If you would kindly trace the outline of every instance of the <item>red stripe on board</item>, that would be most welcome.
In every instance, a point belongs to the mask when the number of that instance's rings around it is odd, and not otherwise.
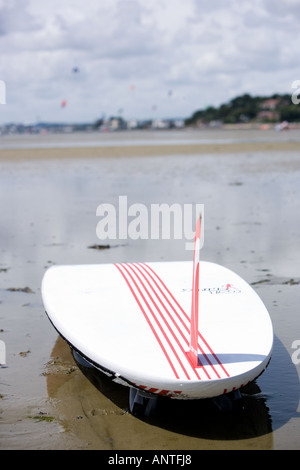
[[[181,313],[183,314],[187,321],[191,321],[189,317],[161,279],[153,269],[148,265],[144,263],[142,264],[137,264],[145,271],[169,306],[171,308],[175,315],[187,332],[189,332],[189,329],[182,319],[178,312],[167,297],[168,294]],[[147,315],[134,291],[134,290],[129,281],[118,265],[116,265],[129,287],[133,295],[145,317],[149,325],[166,356],[177,378],[179,377],[172,363],[172,362],[160,339],[151,324],[151,322]],[[203,342],[218,364],[223,370],[227,377],[229,377],[229,375],[225,368],[202,335],[198,332],[199,337]],[[218,372],[203,349],[200,343],[198,343],[199,350],[205,358],[208,364],[218,378],[222,378]],[[121,265],[126,271],[139,291],[141,293],[141,292],[133,278],[126,269],[126,266],[130,266],[130,264]],[[181,328],[172,316],[172,321],[182,336]],[[209,375],[205,366],[201,362],[200,365],[208,378],[211,379],[210,375]],[[158,296],[160,302],[166,311],[165,305],[161,298]],[[155,279],[156,278],[164,289],[162,289]],[[188,340],[185,338],[186,343],[188,344]],[[155,277],[155,278],[150,274],[152,273]],[[151,287],[154,292],[153,285]],[[197,372],[195,368],[193,372]],[[171,313],[168,309],[168,313],[171,314]],[[188,355],[185,356],[189,359]],[[148,283],[151,282],[147,280]],[[144,298],[142,294],[140,295]]]
[[[151,282],[152,277],[145,269],[144,273],[141,269],[142,266],[134,264],[129,266],[132,268],[133,266],[140,274],[145,280],[156,297],[166,312],[169,319],[175,327],[177,331],[188,345],[188,340],[184,335],[182,331],[174,319],[171,313],[168,309],[166,305],[162,300],[158,294],[157,289],[156,290]],[[147,292],[152,301],[171,334],[185,357],[186,352],[175,333],[172,329],[166,318],[161,311],[152,296],[148,289]],[[200,375],[198,374],[197,370],[193,370],[199,380],[201,379]],[[189,379],[187,372],[185,372],[188,379]],[[145,289],[146,288],[142,282]],[[183,368],[184,367],[180,361]]]
[[[225,373],[227,377],[230,377],[229,373],[227,371],[224,366],[208,344],[207,342],[202,335],[198,331],[199,336],[203,342],[209,350],[222,369],[224,373]],[[212,367],[214,366],[211,363]],[[220,375],[217,373],[216,371],[217,375]],[[220,379],[220,376],[219,377]]]
[[[147,269],[151,271],[157,278],[160,282],[167,293],[181,310],[186,315],[184,311],[183,311],[181,307],[168,289],[163,282],[150,266],[146,264],[140,263],[139,266],[141,266],[147,273],[156,287],[164,298],[175,314],[177,318],[181,323],[184,328],[185,328],[188,333],[190,331],[189,330],[187,326],[183,321],[181,317],[176,310],[172,304],[154,278],[151,274],[151,273],[147,271]],[[186,339],[187,343],[188,345],[188,339],[187,341]]]
[[[146,268],[147,268],[155,275],[162,285],[164,289],[169,295],[178,307],[187,318],[189,320],[186,314],[183,310],[180,305],[154,270],[153,270],[146,264],[139,264],[145,271],[161,294],[172,310],[175,314],[177,318],[185,329],[188,334],[190,331],[187,325],[183,321],[181,317],[176,310],[159,285],[151,274]],[[170,311],[168,311],[165,303],[159,298],[160,301],[169,315],[172,321],[180,333],[188,347],[189,345],[189,341],[187,337],[183,333],[179,324],[175,320]],[[201,367],[208,379],[212,379],[204,366],[200,359],[198,359],[198,368]],[[199,348],[203,355],[206,359],[209,365],[213,366],[208,358],[205,353],[199,345]],[[186,356],[192,368],[194,368],[194,364],[190,360],[189,356],[187,354]],[[200,380],[200,377],[195,369],[194,371]],[[219,379],[220,377],[215,369],[214,370]],[[184,351],[185,355],[187,353]]]
[[[161,284],[166,292],[171,298],[178,308],[190,323],[190,318],[186,313],[173,295],[155,271],[147,264],[143,263],[142,267],[151,271]],[[185,328],[188,334],[190,330],[187,326],[183,321],[181,317],[178,313],[174,308],[152,276],[150,275],[153,280],[155,284],[162,294],[182,324]],[[200,351],[215,374],[219,378],[221,378],[218,372],[213,365],[207,355],[204,351],[198,342],[198,347]],[[199,366],[203,367],[203,369],[208,379],[212,379],[203,365],[199,359]],[[192,367],[194,367],[194,365],[190,359],[188,354],[186,354],[186,358],[187,357]],[[212,354],[213,355],[212,349],[208,346],[207,342],[203,341],[206,345]],[[222,365],[216,356],[214,355],[215,359]],[[186,339],[187,345],[189,345],[189,341]],[[202,337],[198,331],[199,336]]]
[[[178,391],[179,390],[175,391],[160,389],[149,387],[144,385],[140,385],[134,384],[137,388],[141,389],[144,391],[152,393],[159,395],[163,395],[163,396],[167,395],[173,397],[180,395],[182,392],[182,390]]]
[[[134,273],[138,279],[144,290],[155,307],[155,310],[151,308],[150,304],[148,302],[141,292],[140,293],[143,297],[143,299],[147,305],[147,306],[151,313],[153,318],[163,334],[163,335],[171,349],[177,360],[185,375],[188,380],[190,380],[190,377],[184,365],[181,360],[165,330],[156,314],[157,312],[163,320],[176,342],[179,347],[184,351],[170,327],[150,292],[145,285],[140,275],[140,272],[136,266],[132,264],[126,264]],[[141,273],[144,277],[146,276]]]
[[[146,264],[139,263],[139,266],[143,268],[167,303],[174,313],[177,318],[185,329],[187,333],[189,333],[189,329],[180,316],[162,289],[151,274],[152,272],[156,277],[162,285],[164,289],[171,298],[182,312],[189,322],[190,320],[180,305],[157,274],[151,267]],[[179,325],[175,320],[170,311],[168,311],[165,303],[159,298],[164,308],[171,317],[170,317],[174,324],[177,328],[187,345],[188,347],[189,343],[187,337],[185,337]],[[199,344],[199,348],[203,355],[206,359],[209,365],[211,365],[216,375],[220,378],[219,374],[215,371],[213,366],[203,350]],[[204,366],[200,359],[199,360],[198,368],[202,367],[205,374],[210,380],[211,378],[208,372]],[[189,361],[192,367],[194,365]],[[147,268],[152,271],[148,272]]]
[[[144,267],[149,269],[162,285],[165,290],[171,298],[188,322],[190,322],[190,318],[189,317],[186,313],[173,295],[158,275],[149,265],[145,264],[143,264]],[[204,351],[199,342],[198,346],[200,351],[205,358],[207,362],[217,376],[219,378],[221,378],[219,374]],[[178,313],[173,307],[167,298],[164,296],[168,302],[172,307],[177,316],[180,320],[188,333],[190,332],[190,330],[184,322]],[[205,367],[202,368],[205,372],[208,378],[211,379]],[[206,345],[212,354],[213,354],[211,348],[209,348],[208,344],[204,341]],[[156,282],[157,287],[161,290],[157,283]],[[202,338],[202,337],[198,331],[199,336]],[[220,363],[220,361],[215,357],[218,362]],[[188,341],[187,339],[187,344],[189,344]]]
[[[167,287],[162,280],[152,268],[143,262],[143,266],[152,272],[155,277],[156,277],[178,308],[182,313],[186,319],[190,322],[190,318],[186,313],[173,295]],[[230,376],[225,368],[217,356],[204,338],[198,330],[198,336],[203,342],[222,369],[228,378]],[[198,347],[208,363],[218,378],[221,378],[219,374],[202,348],[200,343],[198,343]],[[189,330],[176,311],[173,309],[177,316],[180,320],[188,332]],[[169,305],[171,305],[167,298],[163,294]],[[160,287],[156,284],[159,289],[161,291]]]
[[[171,360],[160,339],[152,325],[144,309],[137,296],[128,279],[124,273],[119,266],[120,265],[115,265],[122,275],[130,289],[143,314],[152,331],[158,342],[162,350],[174,373],[176,378],[179,378],[179,376],[173,365]],[[140,291],[134,279],[132,279],[133,282],[138,290]],[[128,275],[132,278],[131,274],[127,272]],[[123,265],[122,267],[127,271],[124,267]]]

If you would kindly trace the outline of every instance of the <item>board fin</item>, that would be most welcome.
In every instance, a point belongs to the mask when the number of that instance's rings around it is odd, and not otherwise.
[[[189,346],[189,350],[187,353],[189,360],[194,368],[198,366],[198,324],[199,302],[199,282],[200,248],[200,244],[201,226],[202,218],[200,214],[196,222],[196,227],[194,248],[193,269],[192,293],[191,314],[190,342]]]

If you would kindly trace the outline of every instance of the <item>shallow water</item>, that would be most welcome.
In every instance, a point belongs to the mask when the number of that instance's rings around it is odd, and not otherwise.
[[[298,449],[300,445],[299,392],[300,352],[297,356],[297,339],[300,345],[299,311],[300,287],[300,237],[299,224],[300,202],[300,157],[298,153],[267,152],[248,152],[222,155],[207,154],[121,158],[82,159],[0,162],[0,209],[1,219],[0,242],[0,339],[6,345],[6,367],[0,368],[0,449],[69,449],[73,448],[110,449]],[[191,260],[191,251],[185,249],[185,240],[131,240],[98,240],[96,208],[102,203],[118,204],[121,195],[127,196],[128,206],[137,202],[149,208],[154,203],[204,204],[205,218],[205,235],[201,258],[222,264],[235,271],[250,283],[265,303],[272,319],[275,336],[273,356],[268,368],[244,397],[247,412],[234,416],[220,415],[204,404],[169,402],[163,405],[160,415],[148,421],[138,419],[128,414],[128,390],[102,380],[98,390],[78,369],[65,343],[61,341],[45,315],[40,293],[40,285],[45,269],[53,264],[129,261]],[[97,250],[89,247],[109,242],[112,248]],[[172,139],[167,133],[165,139]]]
[[[299,130],[293,130],[290,132],[274,132],[273,128],[262,132],[251,129],[246,130],[240,129],[235,130],[215,129],[200,130],[186,129],[180,130],[143,130],[120,132],[100,132],[56,133],[51,133],[39,135],[32,134],[6,135],[0,135],[0,149],[49,148],[53,147],[64,148],[71,146],[82,147],[100,146],[98,147],[116,146],[159,145],[182,144],[231,143],[258,142],[300,142],[300,134]]]

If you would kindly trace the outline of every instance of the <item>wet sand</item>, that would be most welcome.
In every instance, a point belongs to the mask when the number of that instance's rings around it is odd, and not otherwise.
[[[198,134],[161,133],[108,136],[97,146],[94,135],[85,141],[81,136],[60,136],[42,140],[40,135],[30,139],[0,139],[0,209],[2,224],[0,239],[0,340],[6,344],[6,367],[0,368],[0,449],[7,449],[196,450],[205,449],[296,449],[300,448],[299,381],[300,367],[293,344],[300,339],[299,310],[300,274],[299,270],[300,146],[299,131],[287,135],[250,133],[245,136],[237,133],[202,134],[197,143]],[[161,403],[159,415],[148,420],[135,418],[128,413],[128,390],[110,382],[105,378],[87,378],[75,362],[66,343],[59,337],[45,315],[40,293],[40,283],[45,269],[53,264],[74,263],[88,263],[142,260],[148,261],[190,259],[191,252],[184,250],[184,240],[127,240],[110,242],[111,249],[95,250],[88,248],[101,242],[96,236],[96,207],[103,202],[116,203],[119,195],[127,195],[129,202],[205,203],[205,237],[202,258],[222,264],[236,271],[252,285],[267,306],[273,322],[275,337],[273,357],[267,371],[243,394],[245,412],[234,415],[221,414],[212,407],[210,402],[182,403],[171,401]]]
[[[299,152],[300,148],[300,142],[288,142],[284,141],[266,142],[210,143],[188,144],[183,141],[181,144],[171,145],[163,145],[158,142],[152,145],[137,145],[133,146],[127,145],[121,146],[107,145],[104,147],[95,146],[83,147],[63,147],[63,153],[61,147],[45,148],[2,149],[0,156],[1,160],[13,161],[50,159],[57,158],[62,159],[101,158],[131,157],[175,155],[183,155],[187,154],[191,155],[208,154],[233,154],[245,152],[270,152],[274,151],[295,152]]]

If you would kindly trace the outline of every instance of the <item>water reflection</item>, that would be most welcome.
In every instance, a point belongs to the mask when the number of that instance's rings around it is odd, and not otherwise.
[[[163,397],[159,397],[156,416],[139,419],[146,423],[179,434],[198,438],[214,440],[239,440],[268,435],[268,439],[264,441],[264,447],[272,448],[272,431],[282,426],[292,417],[297,416],[297,409],[299,401],[299,380],[297,372],[287,351],[277,337],[275,337],[273,355],[270,363],[264,374],[255,381],[242,389],[242,399],[243,409],[239,408],[230,413],[220,412],[211,399],[187,401],[171,400]],[[85,367],[77,362],[80,370],[98,390],[96,407],[103,407],[103,399],[108,399],[125,414],[128,409],[128,403],[129,389],[113,382],[105,375],[93,368]],[[47,378],[49,396],[57,396],[57,390],[63,386],[64,381],[68,381],[68,392],[71,400],[83,400],[78,380],[72,381],[72,375],[67,372],[64,374],[49,374]],[[75,363],[70,354],[69,346],[59,337],[52,353],[52,358],[59,358],[60,364],[64,364],[66,371],[72,370]]]
[[[233,440],[251,438],[270,433],[272,431],[271,420],[265,397],[258,397],[261,391],[256,383],[243,388],[243,397],[242,395],[243,408],[235,408],[233,412],[221,412],[214,404],[212,399],[198,400],[172,400],[163,397],[159,397],[155,416],[139,418],[144,421],[153,425],[161,427],[170,431],[195,437],[210,439]],[[117,390],[121,387],[112,383],[110,379],[96,370],[80,365],[80,369],[99,391],[108,396],[118,407],[122,403],[124,406],[124,394],[126,394],[128,400],[128,390]]]

